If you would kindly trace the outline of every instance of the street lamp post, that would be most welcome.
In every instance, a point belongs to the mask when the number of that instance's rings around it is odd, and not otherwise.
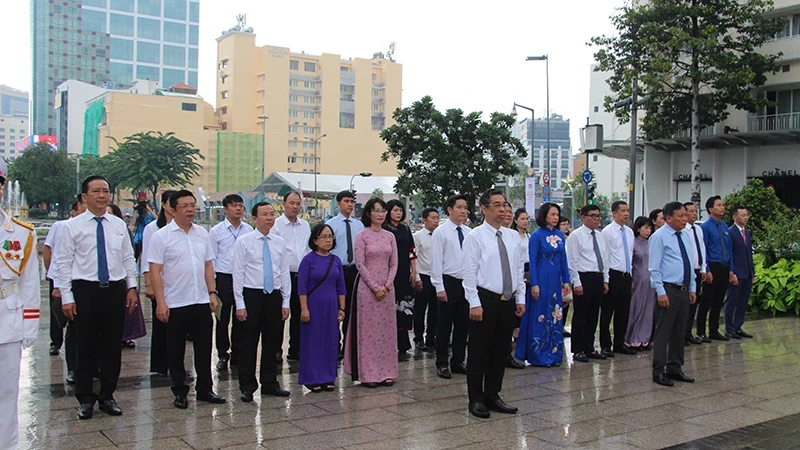
[[[305,139],[313,143],[312,144],[314,152],[313,154],[314,162],[314,188],[315,212],[318,211],[317,184],[317,158],[318,154],[317,149],[317,144],[321,139],[326,137],[328,134],[323,134],[317,138],[313,138],[309,136],[306,136]]]
[[[520,104],[514,103],[511,113],[512,117],[516,118],[518,114],[516,108],[519,107],[523,109],[527,110],[531,112],[530,135],[531,159],[530,164],[530,168],[533,169],[534,167],[534,119],[535,113],[534,109]],[[532,171],[530,171],[529,176],[533,175]]]
[[[547,150],[546,167],[544,172],[549,175],[551,169],[550,142],[550,120],[549,97],[549,59],[548,55],[543,55],[539,56],[528,56],[525,61],[545,61],[546,65],[546,132]]]
[[[265,165],[266,143],[266,122],[270,117],[263,115],[256,117],[262,121],[262,142],[263,146],[262,151],[262,166],[261,164],[262,182],[265,174]]]
[[[351,192],[355,192],[354,191],[353,181],[356,176],[367,177],[371,177],[373,173],[369,172],[361,172],[357,174],[355,174],[350,178],[349,189]]]

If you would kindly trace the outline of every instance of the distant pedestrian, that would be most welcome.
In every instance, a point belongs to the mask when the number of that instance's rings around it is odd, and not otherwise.
[[[632,293],[628,324],[625,336],[625,345],[637,351],[643,351],[649,349],[651,345],[651,338],[653,327],[653,316],[656,294],[650,282],[648,241],[653,231],[653,225],[648,217],[640,216],[634,222],[632,231],[636,237],[633,244],[632,263]]]

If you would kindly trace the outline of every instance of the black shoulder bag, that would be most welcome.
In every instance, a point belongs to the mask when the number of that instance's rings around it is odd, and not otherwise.
[[[323,277],[322,278],[314,287],[310,289],[306,295],[308,297],[310,297],[313,292],[322,285],[327,278],[333,265],[335,256],[334,255],[330,255],[329,259],[329,263],[327,267],[327,269]]]

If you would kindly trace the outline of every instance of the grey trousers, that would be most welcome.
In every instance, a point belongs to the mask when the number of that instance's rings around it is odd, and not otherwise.
[[[665,288],[669,301],[669,306],[665,308],[657,304],[655,308],[655,329],[653,341],[653,376],[663,373],[679,373],[684,362],[685,333],[688,314],[690,308],[689,293],[687,289],[683,287],[664,283]]]

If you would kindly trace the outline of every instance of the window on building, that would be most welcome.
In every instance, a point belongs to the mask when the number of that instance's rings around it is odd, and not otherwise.
[[[193,103],[191,103],[183,102],[181,106],[182,110],[185,111],[196,111],[197,109],[197,104]]]
[[[378,111],[379,109],[379,105],[375,103],[372,103],[372,111]]]
[[[295,125],[289,125],[288,127],[288,131],[291,133],[297,133],[298,129],[299,128]]]
[[[568,170],[562,170],[561,173],[561,178],[563,179],[567,179],[569,178],[569,174]]]
[[[133,37],[134,35],[134,17],[125,15],[110,13],[110,29],[117,35]]]
[[[304,99],[303,102],[305,104],[315,104],[315,99],[314,97],[304,96],[303,99]]]
[[[570,155],[569,154],[569,150],[562,150],[561,153],[561,158],[566,159],[568,159]]]
[[[228,97],[228,93],[227,91],[223,91],[222,93],[221,91],[221,98],[223,99],[227,99]]]
[[[299,97],[296,95],[290,95],[289,97],[289,101],[295,103],[297,103],[299,101]]]
[[[111,81],[117,84],[128,84],[132,82],[133,78],[133,64],[126,64],[115,62],[110,62],[109,69],[109,74]]]
[[[344,113],[340,113],[340,128],[344,128],[355,129],[355,113],[346,113],[342,112]]]
[[[102,33],[106,33],[106,13],[82,8],[81,13],[82,18],[81,27],[83,31]]]
[[[356,86],[340,84],[340,101],[354,101],[355,87]]]
[[[197,88],[198,86],[198,72],[194,71],[188,71],[187,74],[187,84],[192,87]]]
[[[298,141],[290,140],[288,146],[291,148],[297,148]]]
[[[185,83],[185,71],[183,70],[172,69],[164,68],[162,71],[162,87],[168,88],[176,84],[181,83]]]
[[[303,129],[304,134],[309,135],[313,135],[317,132],[315,132],[315,127],[304,126]]]
[[[306,119],[314,119],[315,117],[315,113],[313,112],[304,112],[303,117]]]
[[[136,67],[136,78],[141,79],[155,81],[160,81],[160,72],[158,67],[138,65]]]
[[[374,83],[377,79],[377,75],[376,73],[372,73],[372,80]]]
[[[139,14],[143,14],[160,17],[161,15],[161,0],[138,0],[138,7],[137,11]]]
[[[290,70],[299,70],[299,61],[295,60],[290,60]]]
[[[593,110],[595,113],[599,112],[599,108],[598,106],[594,106]]]
[[[105,0],[82,0],[82,5],[85,6],[90,6],[102,8],[106,8],[107,6],[107,1]]]
[[[385,117],[383,116],[374,116],[370,119],[372,119],[372,130],[383,130],[385,127]]]
[[[198,23],[199,21],[199,4],[198,2],[190,1],[189,6],[189,21],[191,22]]]
[[[110,58],[128,61],[133,61],[133,56],[134,42],[133,40],[114,38],[110,38]]]
[[[560,164],[562,169],[568,168],[569,166],[569,161],[565,159],[562,159]]]
[[[299,85],[299,81],[297,80],[290,79],[289,82],[290,87],[298,87]]]
[[[558,161],[556,160],[551,159],[550,164],[550,168],[557,168],[558,166]]]
[[[137,62],[145,63],[160,64],[160,45],[153,43],[139,41],[137,44]]]
[[[298,111],[296,110],[290,110],[289,113],[289,117],[297,118],[298,116]]]
[[[350,71],[349,67],[345,66],[341,66],[340,69],[341,72],[350,72]]]
[[[221,60],[218,64],[218,68],[220,69],[227,68],[228,66],[228,59],[223,59],[225,60]]]
[[[186,43],[186,26],[181,23],[170,22],[164,21],[164,41],[168,42],[179,43]]]
[[[161,24],[160,20],[157,20],[139,17],[137,21],[137,38],[141,39],[160,40],[161,38]],[[141,0],[139,3],[141,10]]]
[[[597,155],[593,155],[593,162],[597,162],[598,161],[598,157]]]
[[[316,70],[316,63],[312,62],[304,62],[304,71],[307,72],[315,72]]]
[[[164,0],[164,17],[167,18],[180,20],[185,21],[187,17],[187,9],[186,0]]]
[[[199,45],[199,27],[196,25],[189,25],[189,45]]]
[[[220,114],[224,115],[227,114],[227,107],[225,106],[226,107],[221,107],[220,110]]]
[[[188,51],[188,67],[191,68],[198,68],[198,49],[194,48],[189,48]],[[165,47],[167,47],[166,44]]]
[[[304,83],[304,87],[308,89],[315,89],[316,87],[316,82],[306,81]]]
[[[134,2],[130,0],[110,0],[110,9],[118,11],[130,12],[134,12]],[[84,5],[86,4],[84,1]]]
[[[540,160],[538,159],[534,159],[533,164],[534,162],[534,168],[540,168]]]
[[[228,77],[227,75],[223,75],[222,77],[221,75],[221,84],[226,84],[227,82]]]
[[[184,67],[186,63],[186,47],[181,47],[164,44],[163,49],[163,64],[173,66]]]

